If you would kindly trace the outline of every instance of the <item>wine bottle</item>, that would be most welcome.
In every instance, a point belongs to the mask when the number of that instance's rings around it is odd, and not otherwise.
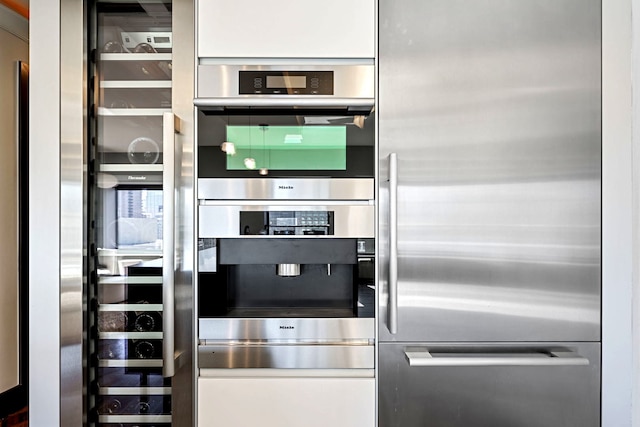
[[[158,312],[136,312],[136,316],[131,329],[135,332],[141,332],[162,331],[162,315]]]
[[[134,354],[137,359],[150,359],[156,357],[156,350],[155,345],[151,342],[147,340],[132,340],[134,347]]]
[[[99,411],[100,414],[116,414],[121,413],[123,407],[121,401],[116,398],[109,398],[104,400],[100,406]]]

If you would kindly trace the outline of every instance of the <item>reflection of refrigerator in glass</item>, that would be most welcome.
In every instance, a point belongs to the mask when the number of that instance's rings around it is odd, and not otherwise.
[[[379,88],[380,200],[379,426],[384,427],[411,426],[483,427],[600,426],[600,145],[600,2],[567,0],[559,2],[441,1],[384,2],[380,2]]]

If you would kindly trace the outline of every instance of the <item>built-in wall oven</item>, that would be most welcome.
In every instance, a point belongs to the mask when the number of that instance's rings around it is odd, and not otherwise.
[[[269,405],[269,416],[276,423],[283,420],[280,409],[291,417],[291,407],[323,401],[337,409],[342,405],[340,425],[371,425],[374,401],[375,290],[373,276],[375,257],[374,149],[375,129],[373,106],[374,79],[373,65],[304,66],[296,65],[243,66],[199,65],[197,116],[198,273],[197,277],[199,416],[205,426],[211,401],[216,400],[215,411],[221,414],[234,404],[233,396],[254,396],[253,405],[281,396]],[[357,404],[341,403],[340,390],[351,390]]]

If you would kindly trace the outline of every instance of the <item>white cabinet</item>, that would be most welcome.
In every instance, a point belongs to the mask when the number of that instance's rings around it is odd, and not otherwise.
[[[245,427],[250,426],[273,427],[374,427],[375,419],[375,378],[261,377],[223,377],[219,378],[198,378],[198,427]]]
[[[197,43],[198,57],[249,58],[373,58],[375,51],[375,0],[324,0],[320,1],[300,0],[271,0],[267,2],[260,0],[198,0],[197,5]]]

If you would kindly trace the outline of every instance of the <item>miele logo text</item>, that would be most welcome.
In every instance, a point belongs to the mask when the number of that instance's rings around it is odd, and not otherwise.
[[[280,185],[279,184],[278,189],[283,190],[293,189],[295,187],[288,185]]]
[[[278,327],[281,329],[293,329],[296,327],[292,326],[286,326],[282,325]]]

